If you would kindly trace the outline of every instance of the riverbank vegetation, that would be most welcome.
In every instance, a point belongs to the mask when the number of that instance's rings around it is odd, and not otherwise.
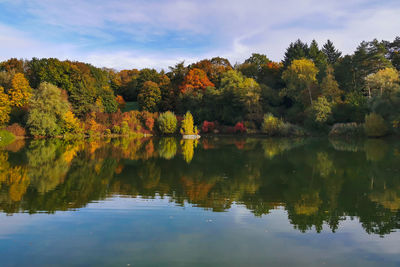
[[[117,71],[112,69],[98,68],[86,63],[49,58],[25,60],[13,58],[0,63],[0,125],[15,135],[26,135],[38,137],[53,137],[58,136],[81,137],[107,135],[143,135],[191,133],[255,133],[273,136],[300,136],[308,134],[329,134],[333,136],[343,136],[362,135],[376,137],[400,133],[400,77],[400,36],[393,41],[378,41],[362,42],[352,55],[342,55],[329,39],[321,48],[315,40],[308,44],[298,40],[290,44],[286,51],[282,62],[273,62],[264,54],[253,54],[243,62],[232,65],[227,59],[219,57],[204,60],[187,65],[182,61],[166,71],[145,68],[141,70],[134,69]],[[186,125],[187,115],[188,110],[194,125]]]

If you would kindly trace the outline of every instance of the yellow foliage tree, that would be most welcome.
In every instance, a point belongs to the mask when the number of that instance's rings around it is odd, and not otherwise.
[[[63,116],[63,119],[65,124],[64,128],[64,132],[75,133],[80,133],[82,132],[82,128],[80,122],[71,111],[67,111]]]
[[[184,116],[181,127],[181,134],[184,135],[190,135],[197,134],[197,130],[194,126],[193,117],[189,110]]]
[[[316,76],[319,71],[315,65],[313,61],[306,59],[300,59],[298,60],[293,60],[292,64],[283,72],[282,77],[285,82],[287,86],[286,90],[285,90],[288,96],[297,100],[301,99],[301,94],[308,93],[309,103],[305,102],[304,105],[313,105],[313,99],[312,88],[317,82]]]
[[[11,110],[9,98],[9,96],[4,92],[4,88],[0,86],[0,125],[6,124],[9,121],[10,117],[9,117]]]
[[[32,95],[32,89],[24,75],[24,74],[20,73],[16,73],[18,74],[15,74],[12,80],[12,86],[8,93],[10,97],[10,101],[12,106],[18,107],[22,107],[26,105]]]

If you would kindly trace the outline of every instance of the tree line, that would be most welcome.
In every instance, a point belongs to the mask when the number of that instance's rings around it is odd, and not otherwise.
[[[298,127],[315,132],[327,132],[337,123],[334,134],[359,134],[359,127],[365,128],[368,136],[379,136],[397,132],[400,127],[400,87],[399,83],[400,57],[400,36],[393,41],[363,41],[352,55],[343,55],[329,39],[321,48],[314,39],[310,44],[297,40],[289,45],[281,62],[273,62],[264,54],[253,54],[243,62],[233,65],[225,58],[217,57],[186,65],[183,61],[165,71],[146,68],[117,71],[109,68],[99,68],[86,63],[49,58],[25,60],[13,58],[0,63],[0,125],[14,125],[8,129],[13,133],[22,132],[25,128],[28,134],[36,136],[54,136],[66,134],[121,134],[122,129],[131,133],[164,133],[158,122],[159,114],[171,111],[176,118],[176,124],[166,128],[179,129],[183,114],[190,110],[194,121],[202,130],[220,132],[261,132],[271,135],[299,135],[305,133]],[[137,101],[139,111],[128,111],[126,107]]]

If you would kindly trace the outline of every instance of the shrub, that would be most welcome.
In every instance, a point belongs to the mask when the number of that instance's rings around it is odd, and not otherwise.
[[[202,132],[205,133],[213,132],[215,129],[215,123],[213,122],[208,122],[206,119],[203,123],[202,128]]]
[[[329,134],[329,136],[335,137],[333,136],[352,137],[356,137],[363,136],[364,134],[364,128],[362,124],[358,124],[358,123],[353,122],[351,123],[338,123],[334,124]]]
[[[121,125],[121,131],[120,129],[121,134],[126,135],[128,135],[130,133],[130,129],[127,121],[123,121]]]
[[[15,140],[15,136],[11,133],[6,130],[0,130],[0,146],[5,146],[11,143]]]
[[[270,136],[278,135],[280,132],[283,125],[283,123],[280,119],[275,117],[270,113],[264,115],[264,119],[262,125],[262,132]]]
[[[197,134],[197,129],[194,128],[193,117],[189,110],[184,116],[183,120],[182,121],[181,130],[181,134],[186,135],[190,135]]]
[[[236,134],[237,133],[244,133],[246,132],[246,128],[243,123],[244,122],[237,122],[234,128]]]
[[[177,119],[174,113],[169,111],[166,112],[162,113],[161,113],[157,121],[158,128],[161,134],[172,134],[176,132],[177,126]]]
[[[104,135],[108,135],[107,136],[111,135],[111,130],[110,129],[106,129],[104,132]]]
[[[256,130],[257,128],[256,124],[252,121],[244,121],[243,123],[246,128],[247,129]]]
[[[142,123],[143,123],[147,130],[152,131],[154,126],[154,117],[153,113],[148,112],[146,111],[142,111],[141,114]]]
[[[375,113],[371,113],[371,114],[365,116],[365,132],[368,137],[380,137],[385,136],[388,132],[388,128],[383,118],[379,115]]]
[[[114,127],[113,125],[112,132],[112,133],[116,134],[120,134],[121,132],[121,127],[117,125],[115,125]]]
[[[17,123],[15,123],[11,125],[6,128],[6,130],[16,136],[25,136],[26,134],[26,130],[21,126]]]
[[[307,134],[304,130],[304,129],[296,125],[290,123],[284,122],[281,126],[279,130],[279,135],[283,137],[302,137],[307,135]]]

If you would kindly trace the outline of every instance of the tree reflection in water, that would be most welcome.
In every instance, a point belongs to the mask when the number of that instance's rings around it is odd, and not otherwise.
[[[338,229],[340,221],[349,216],[358,218],[366,232],[384,235],[400,227],[400,153],[400,145],[397,141],[377,140],[364,140],[348,141],[342,140],[282,139],[230,138],[203,139],[198,142],[193,140],[178,140],[172,137],[161,138],[92,140],[76,142],[57,140],[36,140],[20,142],[0,150],[0,209],[6,213],[28,212],[32,213],[43,212],[52,213],[58,210],[65,210],[83,207],[89,203],[115,195],[149,198],[158,196],[167,197],[180,206],[188,202],[196,206],[218,212],[227,211],[233,203],[241,204],[258,216],[264,215],[279,206],[286,208],[289,222],[297,229],[303,232],[314,229],[319,233],[325,223],[333,232]]]

